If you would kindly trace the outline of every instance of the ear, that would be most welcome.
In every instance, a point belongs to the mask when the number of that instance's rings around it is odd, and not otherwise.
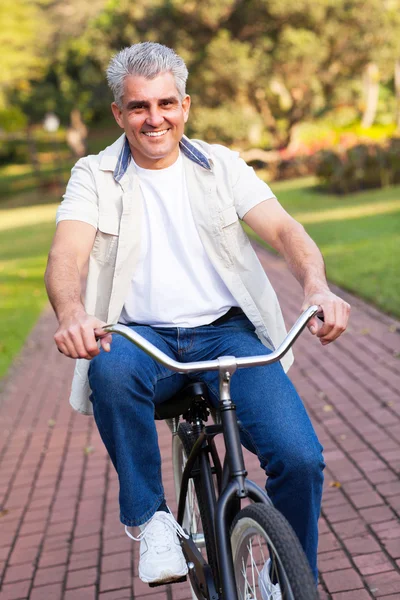
[[[183,98],[182,102],[182,106],[184,114],[184,122],[186,123],[188,119],[189,115],[190,107],[191,103],[191,99],[189,95],[187,95]]]
[[[122,112],[121,110],[115,102],[114,101],[111,105],[111,110],[112,108],[113,115],[118,125],[123,129],[124,129],[123,119],[122,116]]]

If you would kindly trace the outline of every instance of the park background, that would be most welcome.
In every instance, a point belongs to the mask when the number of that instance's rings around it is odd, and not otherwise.
[[[329,280],[368,301],[392,316],[400,317],[400,0],[202,0],[142,0],[138,2],[119,0],[2,0],[0,7],[1,68],[0,73],[0,313],[2,325],[0,343],[0,378],[6,373],[46,303],[43,274],[54,228],[55,210],[75,160],[86,153],[97,153],[121,134],[110,114],[111,95],[106,85],[105,70],[111,56],[125,46],[144,41],[157,41],[174,48],[185,60],[189,69],[188,93],[192,95],[192,108],[186,134],[214,143],[223,143],[238,151],[272,187],[284,207],[303,224],[324,253]]]

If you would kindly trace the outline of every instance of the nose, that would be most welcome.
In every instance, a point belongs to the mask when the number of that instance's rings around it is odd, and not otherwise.
[[[150,126],[154,128],[160,127],[164,120],[164,118],[160,112],[158,107],[151,107],[151,108],[148,115],[146,119],[146,123]]]

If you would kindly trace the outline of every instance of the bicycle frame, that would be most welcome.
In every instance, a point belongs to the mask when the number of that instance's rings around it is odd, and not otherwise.
[[[182,547],[188,561],[193,564],[201,592],[210,600],[220,599],[217,590],[221,582],[222,594],[223,599],[238,600],[229,535],[229,531],[232,520],[230,510],[234,502],[250,496],[253,501],[268,504],[272,503],[265,491],[247,478],[236,415],[236,408],[230,396],[230,379],[234,368],[228,357],[224,357],[226,363],[220,373],[220,397],[219,410],[221,423],[197,429],[198,437],[185,465],[182,477],[177,520],[181,526],[183,522],[189,481],[193,474],[194,466],[198,460],[205,491],[207,510],[214,525],[214,529],[211,542],[216,547],[218,561],[220,581],[215,582],[210,568],[192,540],[182,540]],[[223,432],[226,452],[223,471],[218,458],[215,465],[217,455],[213,438]],[[209,462],[209,452],[213,458],[219,491],[219,498],[216,500],[213,480]]]

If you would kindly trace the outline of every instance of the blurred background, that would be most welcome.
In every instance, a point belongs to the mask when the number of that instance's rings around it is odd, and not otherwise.
[[[192,95],[192,110],[186,133],[213,143],[223,143],[238,151],[272,187],[284,207],[304,225],[324,253],[329,279],[397,318],[400,311],[400,0],[140,0],[1,0],[0,7],[1,68],[0,73],[0,313],[3,331],[0,340],[0,378],[4,375],[46,302],[42,278],[54,228],[54,216],[72,165],[80,156],[101,151],[121,134],[110,113],[111,95],[105,82],[105,70],[111,56],[125,46],[150,39],[173,47],[185,60],[189,69],[188,93]]]

